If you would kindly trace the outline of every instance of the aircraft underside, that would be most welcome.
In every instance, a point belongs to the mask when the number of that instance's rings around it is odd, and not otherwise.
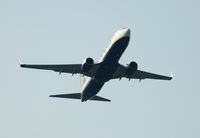
[[[109,102],[111,100],[98,96],[97,95],[97,94],[101,89],[105,83],[111,79],[120,79],[124,77],[124,78],[131,79],[140,79],[138,80],[147,79],[169,80],[173,79],[171,75],[170,77],[156,74],[138,70],[138,66],[136,62],[132,61],[126,66],[124,66],[118,63],[119,60],[123,53],[127,47],[130,39],[130,29],[126,28],[124,28],[116,32],[112,39],[108,48],[102,57],[99,63],[94,63],[94,60],[91,58],[86,58],[82,64],[69,64],[47,65],[43,65],[25,64],[21,64],[20,62],[20,66],[24,68],[40,69],[47,70],[52,70],[56,72],[62,73],[81,74],[88,77],[87,81],[84,83],[81,92],[79,93],[64,94],[52,95],[50,97],[64,98],[77,99],[81,99],[82,102],[89,100],[101,101],[105,101]]]

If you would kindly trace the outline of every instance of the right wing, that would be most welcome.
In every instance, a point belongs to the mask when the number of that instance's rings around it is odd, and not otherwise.
[[[90,70],[87,72],[83,72],[83,70],[81,68],[82,64],[65,64],[51,65],[47,65],[31,64],[20,64],[21,67],[26,68],[38,69],[47,70],[52,70],[56,72],[63,73],[70,73],[75,74],[79,73],[80,74],[84,74],[86,76],[93,77],[100,65],[100,63],[95,64],[91,65],[92,66]]]

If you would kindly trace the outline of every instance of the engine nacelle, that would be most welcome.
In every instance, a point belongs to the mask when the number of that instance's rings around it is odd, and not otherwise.
[[[126,74],[127,77],[131,76],[136,70],[137,72],[138,66],[136,62],[132,61],[132,63],[131,61],[129,65],[128,63]]]
[[[83,71],[84,72],[88,72],[91,68],[94,63],[94,60],[91,58],[89,57],[85,59],[82,64],[81,68]]]

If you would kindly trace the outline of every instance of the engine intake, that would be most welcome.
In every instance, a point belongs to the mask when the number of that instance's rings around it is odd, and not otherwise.
[[[82,64],[81,68],[83,71],[84,72],[88,72],[91,68],[94,63],[94,60],[91,58],[89,57],[85,59]]]
[[[126,76],[129,78],[136,70],[137,72],[138,67],[137,63],[133,61],[131,63],[130,61],[130,65],[129,63],[127,67]]]

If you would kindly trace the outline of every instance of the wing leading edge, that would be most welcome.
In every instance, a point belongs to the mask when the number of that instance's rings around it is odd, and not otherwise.
[[[127,76],[126,73],[127,68],[126,67],[119,64],[115,73],[113,74],[112,79],[115,79],[125,77],[131,79],[140,79],[138,80],[146,79],[150,79],[165,80],[171,80],[172,78],[172,76],[168,77],[170,76],[165,76],[157,74],[152,73],[139,70],[136,70],[131,76]]]

